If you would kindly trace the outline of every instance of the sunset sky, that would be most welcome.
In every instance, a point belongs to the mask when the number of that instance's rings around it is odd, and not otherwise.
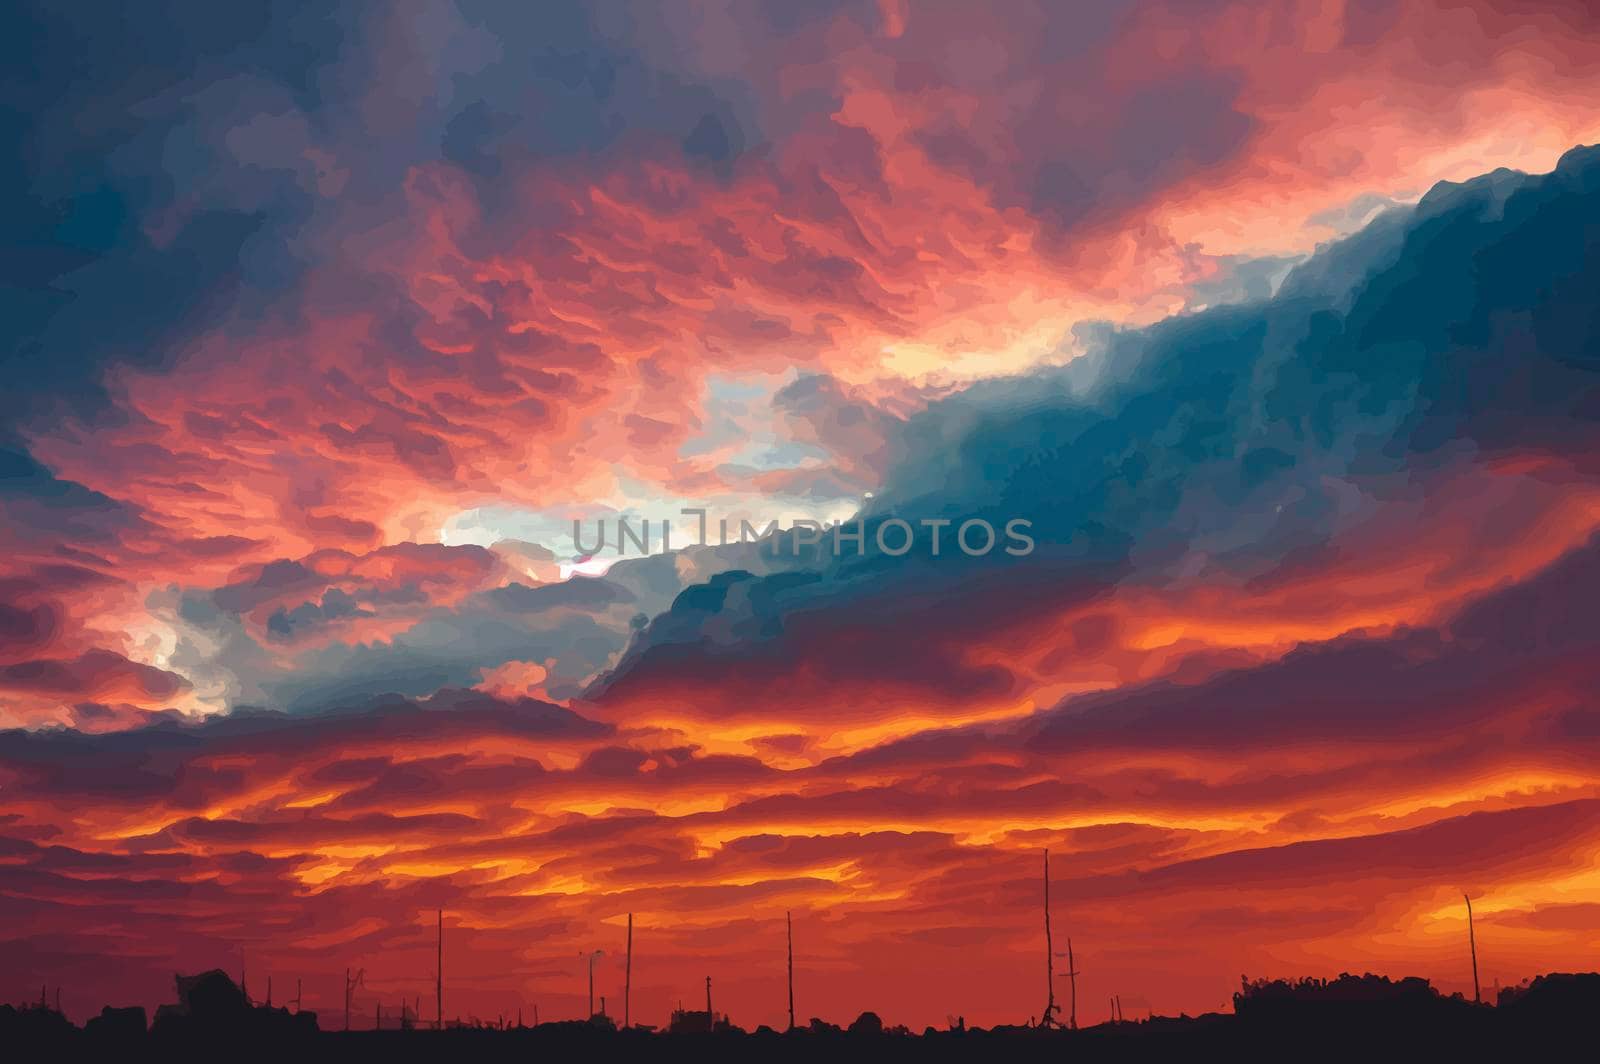
[[[1224,1009],[1240,978],[1380,971],[1471,993],[1463,892],[1472,895],[1483,985],[1596,966],[1600,925],[1600,158],[1600,19],[1593,4],[1495,0],[513,4],[460,2],[379,5],[27,4],[4,15],[0,404],[0,1001],[60,985],[69,1016],[172,999],[172,974],[220,966],[341,1024],[344,970],[365,968],[359,1022],[417,996],[432,1019],[436,909],[444,909],[446,1016],[577,1018],[587,1010],[585,951],[617,1016],[627,913],[634,917],[632,1019],[659,1025],[705,986],[738,1025],[785,1025],[784,915],[793,912],[797,1019],[1024,1023],[1046,1004],[1040,853],[1049,848],[1056,949],[1073,939],[1081,1019]],[[774,541],[697,546],[690,507],[731,522],[863,521],[863,553]],[[1034,551],[970,557],[951,546],[957,526],[1027,520]],[[624,518],[657,526],[653,554],[579,551],[571,531]],[[948,520],[943,552],[877,550],[875,529]]]

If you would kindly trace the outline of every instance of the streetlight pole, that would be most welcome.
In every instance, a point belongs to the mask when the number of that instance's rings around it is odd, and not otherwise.
[[[585,952],[580,952],[579,957],[587,957],[588,961],[588,1015],[591,1019],[594,1015],[594,960],[604,955],[604,951],[598,950]]]

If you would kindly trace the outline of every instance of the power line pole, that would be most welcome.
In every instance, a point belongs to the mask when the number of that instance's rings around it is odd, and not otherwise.
[[[1047,1003],[1041,1019],[1041,1026],[1052,1026],[1056,1024],[1055,1014],[1059,1011],[1054,996],[1053,947],[1050,917],[1049,880],[1049,851],[1045,848],[1043,860],[1044,880],[1044,927],[1046,938],[1047,970]]]
[[[442,1003],[442,908],[438,909],[437,938],[436,981],[436,1030],[442,1031],[443,1022]]]
[[[1067,941],[1069,968],[1067,974],[1069,978],[1070,990],[1070,1000],[1069,1029],[1077,1030],[1076,1013],[1076,975],[1080,973],[1076,968],[1070,936]]]
[[[631,993],[631,964],[633,916],[630,911],[627,920],[627,934],[625,972],[624,1021],[624,1029],[629,1028],[631,1021],[630,1013]]]
[[[358,986],[364,986],[364,968],[357,970],[352,979],[349,967],[345,973],[345,1012],[344,1019],[346,1032],[350,1029],[352,1001],[354,989]]]
[[[792,914],[786,910],[787,950],[788,1017],[789,1021],[788,1029],[792,1031],[795,1027],[794,999],[793,990],[793,957],[792,934]]]
[[[1471,953],[1474,987],[1474,1001],[1481,1004],[1478,969],[1475,946],[1475,937],[1473,927],[1473,918],[1470,898],[1464,893],[1463,897],[1466,903],[1469,929],[1469,946]]]

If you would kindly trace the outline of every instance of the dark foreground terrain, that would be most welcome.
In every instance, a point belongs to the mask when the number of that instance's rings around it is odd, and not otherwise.
[[[0,1004],[0,1058],[14,1061],[208,1059],[459,1061],[602,1059],[739,1061],[1018,1060],[1334,1059],[1593,1060],[1600,1026],[1600,974],[1553,974],[1501,991],[1495,1005],[1439,995],[1425,980],[1343,976],[1338,979],[1244,983],[1229,1014],[1153,1018],[1070,1030],[1034,1027],[927,1029],[920,1033],[884,1026],[875,1014],[865,1013],[845,1029],[818,1020],[792,1031],[745,1031],[720,1021],[712,1032],[618,1030],[606,1017],[527,1027],[450,1026],[443,1030],[322,1031],[314,1014],[252,1005],[222,972],[179,979],[179,1003],[162,1007],[149,1025],[143,1009],[107,1009],[80,1028],[43,1003],[19,1008]]]

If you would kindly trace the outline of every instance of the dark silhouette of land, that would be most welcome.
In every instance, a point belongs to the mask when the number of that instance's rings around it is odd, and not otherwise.
[[[143,1008],[105,1008],[80,1029],[46,999],[19,1007],[0,1005],[0,1055],[11,1060],[162,1059],[425,1060],[520,1060],[601,1054],[605,1058],[743,1060],[1018,1059],[1156,1060],[1199,1053],[1206,1060],[1222,1053],[1237,1059],[1326,1057],[1359,1053],[1384,1059],[1461,1057],[1522,1059],[1539,1052],[1587,1053],[1600,1013],[1600,973],[1543,975],[1521,986],[1502,989],[1493,1005],[1437,992],[1425,979],[1342,975],[1335,980],[1242,980],[1230,1013],[1136,1019],[1073,1030],[1059,1025],[928,1028],[919,1033],[886,1023],[870,1010],[843,1027],[817,1019],[783,1033],[764,1027],[745,1032],[722,1016],[707,1024],[699,1012],[665,1032],[616,1026],[609,1017],[523,1026],[447,1024],[443,1032],[424,1028],[324,1032],[313,1013],[255,1004],[224,972],[215,970],[176,980],[177,1003],[161,1006],[149,1024]]]

